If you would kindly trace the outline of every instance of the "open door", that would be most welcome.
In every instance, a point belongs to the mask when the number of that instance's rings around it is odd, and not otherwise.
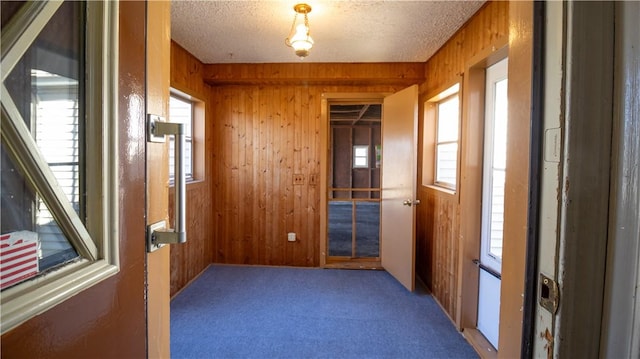
[[[31,36],[32,41],[14,42],[14,49],[24,46],[32,49],[23,51],[25,61],[15,67],[11,82],[28,89],[46,84],[59,85],[60,81],[36,82],[37,74],[55,80],[53,74],[70,78],[69,72],[50,68],[55,64],[71,64],[63,69],[82,69],[82,74],[94,74],[79,91],[56,93],[58,100],[64,94],[87,98],[85,110],[72,113],[86,113],[92,124],[104,119],[100,137],[106,140],[99,149],[94,151],[96,140],[85,145],[87,166],[94,164],[107,153],[112,162],[103,166],[108,168],[117,167],[107,173],[117,181],[117,192],[105,196],[104,201],[118,204],[106,209],[113,212],[113,222],[106,222],[105,231],[88,228],[96,242],[100,233],[106,233],[103,248],[94,258],[82,258],[82,266],[63,263],[61,267],[36,279],[38,286],[32,290],[47,289],[57,295],[42,296],[45,300],[31,317],[19,319],[20,323],[9,329],[5,324],[8,307],[4,301],[10,288],[2,292],[2,319],[1,358],[123,357],[136,358],[150,357],[146,349],[145,245],[145,175],[144,108],[141,104],[145,96],[144,20],[146,11],[144,2],[67,2],[60,4],[49,2],[20,3],[2,1],[3,72],[7,70],[5,52],[7,23],[29,26],[15,33]],[[36,95],[30,91],[13,91],[14,102],[21,109],[35,109]],[[93,66],[75,66],[85,58],[83,50],[79,52],[66,47],[68,41],[87,38],[80,48],[88,47],[86,61]],[[112,182],[87,183],[84,193],[102,194]],[[16,202],[5,202],[3,197],[2,216],[17,209]],[[4,109],[11,107],[2,93],[3,122],[2,131],[6,131]],[[92,107],[99,107],[103,116],[89,116]],[[52,306],[46,305],[70,293],[70,297]],[[106,263],[110,257],[119,268],[112,270]],[[104,78],[94,72],[96,67],[110,76]],[[106,65],[113,57],[117,57],[117,66]],[[75,221],[72,228],[81,228],[85,222]],[[101,206],[95,196],[90,208]],[[92,273],[79,272],[85,268],[96,268]],[[96,167],[90,167],[84,173],[99,171]],[[66,229],[65,236],[73,239],[71,230]],[[42,62],[27,58],[37,54]],[[73,27],[74,21],[89,25]],[[6,174],[3,170],[2,179],[4,192]],[[61,187],[51,180],[51,189]],[[68,57],[78,54],[79,62]],[[16,94],[27,94],[16,101]],[[35,165],[28,169],[39,173]],[[82,286],[90,278],[91,286]],[[49,274],[64,274],[57,278]],[[54,111],[41,111],[48,115]],[[107,34],[118,36],[111,39]],[[41,284],[50,283],[46,288]]]
[[[416,214],[415,207],[419,202],[415,200],[416,196],[417,160],[417,124],[418,102],[418,86],[414,85],[385,98],[383,104],[382,147],[381,210],[381,261],[384,268],[411,292],[415,289],[415,220]]]

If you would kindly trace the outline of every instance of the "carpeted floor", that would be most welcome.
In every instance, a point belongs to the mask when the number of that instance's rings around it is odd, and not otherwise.
[[[432,298],[423,290],[410,293],[385,271],[316,269],[281,267],[236,266],[212,265],[188,287],[171,301],[171,358],[477,358],[476,353],[452,324]]]

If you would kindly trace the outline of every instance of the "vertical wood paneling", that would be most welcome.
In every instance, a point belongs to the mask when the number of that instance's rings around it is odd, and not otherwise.
[[[458,286],[459,280],[460,224],[466,214],[460,212],[460,193],[465,188],[458,188],[458,192],[453,194],[430,187],[420,186],[419,197],[424,206],[418,210],[416,254],[416,270],[418,275],[431,289],[434,296],[459,327]],[[508,2],[488,2],[435,54],[425,64],[425,81],[421,86],[421,102],[425,101],[439,91],[459,80],[470,60],[492,48],[498,48],[508,42]],[[419,166],[433,166],[433,159],[425,158],[419,162]],[[424,131],[420,131],[420,143],[425,143]],[[424,128],[424,113],[421,112],[421,128]],[[466,175],[464,166],[459,177],[463,179]],[[460,151],[464,151],[467,144],[463,142],[460,146]]]
[[[455,81],[456,76],[464,73],[466,62],[484,50],[500,43],[506,43],[508,36],[508,1],[493,1],[488,3],[482,8],[435,54],[425,64],[425,74],[426,82],[421,88],[426,94],[430,94],[444,86]]]
[[[212,111],[215,115],[213,132],[216,154],[212,156],[215,176],[212,196],[221,199],[214,202],[213,214],[215,239],[214,262],[240,264],[267,265],[316,266],[320,263],[319,253],[320,239],[320,157],[321,95],[326,92],[395,92],[405,86],[307,86],[300,81],[283,83],[261,83],[250,85],[226,85],[213,87]],[[237,69],[238,74],[257,74],[263,71],[291,78],[299,75],[297,65],[260,64],[243,66],[257,69]],[[302,69],[310,76],[319,76],[325,67],[310,64]],[[304,184],[293,185],[293,174],[304,175]],[[297,242],[287,242],[287,232],[296,232]],[[309,183],[311,176],[316,176],[316,184]]]
[[[431,259],[426,266],[422,266],[419,275],[427,277],[425,281],[430,287],[433,294],[447,313],[456,313],[457,286],[450,284],[457,279],[458,255],[458,242],[454,239],[458,237],[458,227],[459,217],[455,203],[448,198],[449,196],[436,191],[421,191],[425,199],[423,209],[419,211],[423,225],[420,228],[419,232],[428,237],[440,239],[419,245],[418,255],[428,255]]]
[[[177,44],[172,42],[171,47],[171,87],[178,89],[205,102],[205,143],[204,178],[199,181],[187,184],[186,212],[187,224],[187,243],[179,245],[170,245],[171,287],[171,295],[174,295],[194,278],[212,262],[213,254],[213,226],[214,220],[211,216],[213,204],[217,199],[210,194],[213,176],[211,155],[217,153],[214,147],[215,143],[211,135],[213,128],[213,121],[214,115],[211,110],[215,107],[211,105],[212,92],[210,86],[205,84],[202,79],[202,64]],[[171,194],[169,203],[170,212],[169,216],[173,219],[173,199]]]

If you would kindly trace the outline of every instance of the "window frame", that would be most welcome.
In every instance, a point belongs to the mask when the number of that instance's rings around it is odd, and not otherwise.
[[[205,144],[205,137],[206,103],[198,97],[171,86],[170,91],[170,96],[182,101],[187,102],[191,104],[191,135],[189,139],[191,146],[191,175],[186,177],[187,184],[190,184],[203,181],[205,177],[204,148]],[[169,175],[169,187],[174,186],[173,176]],[[167,121],[171,121],[170,114]],[[187,136],[185,136],[185,144],[187,141]],[[169,149],[169,144],[166,148]],[[169,164],[169,158],[167,160]]]
[[[433,176],[432,181],[433,185],[442,188],[453,191],[457,190],[459,180],[460,162],[461,117],[462,111],[461,85],[459,81],[442,91],[437,95],[428,100],[427,104],[433,112],[433,128],[434,132],[433,139]],[[457,134],[456,140],[439,141],[439,136],[438,132],[440,123],[439,108],[440,105],[450,100],[456,96],[458,99]],[[456,154],[455,183],[452,183],[438,180],[438,146],[449,144],[457,144]]]
[[[189,147],[191,151],[190,164],[190,172],[185,171],[185,179],[188,183],[194,181],[194,147],[193,134],[195,123],[196,102],[192,100],[190,96],[184,94],[174,89],[171,89],[170,94],[170,100],[172,98],[185,103],[189,104],[191,110],[190,117],[190,134],[184,133],[184,146],[183,151],[187,153],[187,147]],[[173,168],[171,165],[171,157],[173,154],[169,145],[169,181],[170,185],[174,185],[174,177]],[[169,101],[169,122],[173,122],[170,115],[171,111],[171,101]],[[174,137],[172,135],[168,141],[174,141]]]
[[[85,114],[87,143],[92,145],[85,147],[86,156],[93,161],[86,161],[86,192],[86,219],[83,223],[70,205],[25,125],[4,84],[5,79],[51,19],[62,3],[54,2],[33,2],[23,6],[2,32],[2,139],[7,143],[7,150],[19,159],[17,164],[26,179],[55,214],[59,224],[81,258],[52,271],[43,273],[0,292],[0,300],[2,308],[1,330],[3,334],[36,315],[45,311],[105,279],[119,272],[118,225],[119,221],[118,202],[117,92],[118,46],[118,2],[86,2],[86,41],[84,54],[86,63]]]
[[[484,120],[484,127],[482,177],[481,239],[480,256],[481,262],[495,271],[501,274],[502,264],[502,253],[499,257],[492,252],[493,238],[493,224],[494,202],[496,198],[495,185],[496,172],[506,173],[506,160],[503,167],[496,166],[495,159],[496,148],[494,148],[496,135],[496,99],[497,91],[496,84],[506,80],[508,85],[508,56],[485,68],[485,96],[484,101],[485,107]],[[503,187],[502,200],[502,221],[504,221],[504,189]],[[504,240],[504,228],[503,226],[500,240],[502,252]],[[507,134],[505,129],[505,150],[504,154],[506,159],[506,148]],[[508,104],[508,97],[505,91],[505,98]],[[508,117],[506,121],[508,126]]]

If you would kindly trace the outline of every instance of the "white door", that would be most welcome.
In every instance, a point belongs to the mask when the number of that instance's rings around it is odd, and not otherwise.
[[[495,348],[498,348],[499,313],[500,309],[500,285],[502,254],[504,207],[504,192],[506,161],[507,120],[507,58],[486,69],[485,116],[483,173],[481,246],[477,327]]]
[[[381,262],[383,267],[410,291],[415,289],[415,208],[416,188],[418,87],[414,85],[385,98],[383,104],[382,143],[381,210]]]

